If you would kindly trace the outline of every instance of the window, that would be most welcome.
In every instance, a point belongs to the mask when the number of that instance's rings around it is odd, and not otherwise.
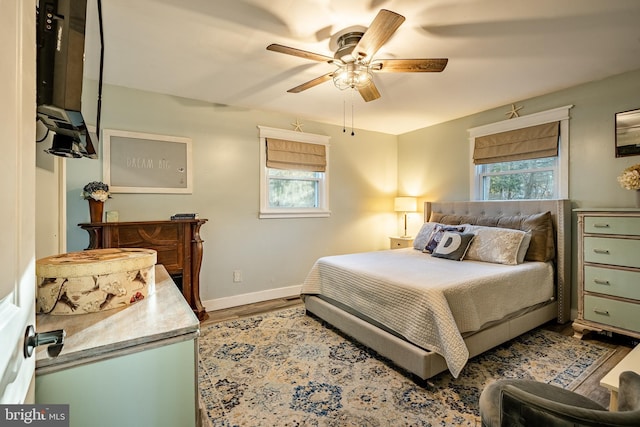
[[[471,200],[512,200],[535,199],[556,199],[568,197],[568,182],[569,110],[572,106],[559,108],[470,129],[472,168]]]
[[[328,171],[329,145],[327,136],[270,128],[260,126],[260,218],[323,217],[329,216],[328,189],[329,175]]]
[[[557,156],[537,159],[485,164],[477,166],[481,195],[480,199],[485,200],[543,199],[550,199],[557,198]]]

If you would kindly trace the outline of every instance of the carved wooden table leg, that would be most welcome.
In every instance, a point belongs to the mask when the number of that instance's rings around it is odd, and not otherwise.
[[[203,241],[200,236],[199,232],[200,228],[204,221],[199,221],[196,223],[192,224],[192,258],[191,267],[192,265],[191,277],[192,281],[191,286],[191,296],[192,298],[191,305],[200,321],[205,320],[209,317],[200,299],[200,290],[199,281],[201,266],[203,255]]]

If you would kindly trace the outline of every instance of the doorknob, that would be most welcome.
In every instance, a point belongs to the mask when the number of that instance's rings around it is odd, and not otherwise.
[[[64,344],[64,337],[67,335],[63,329],[41,333],[36,333],[33,325],[29,325],[25,331],[24,346],[24,357],[27,358],[32,356],[35,347],[42,345],[49,345],[47,348],[47,352],[50,357],[57,357],[60,353]]]

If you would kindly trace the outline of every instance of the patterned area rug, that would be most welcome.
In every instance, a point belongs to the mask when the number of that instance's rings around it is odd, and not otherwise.
[[[478,400],[485,385],[499,378],[529,378],[571,389],[576,388],[586,376],[613,354],[613,350],[603,345],[587,343],[549,331],[537,329],[470,360],[457,380],[446,372],[424,381],[401,370],[371,351],[347,338],[320,320],[304,314],[304,308],[300,306],[238,320],[224,322],[203,327],[200,340],[199,383],[202,400],[212,425],[217,426],[480,426]]]

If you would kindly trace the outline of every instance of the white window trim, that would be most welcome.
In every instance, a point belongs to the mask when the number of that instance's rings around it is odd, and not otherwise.
[[[471,171],[470,174],[470,200],[481,200],[482,194],[482,189],[473,159],[475,140],[478,137],[539,125],[556,121],[560,121],[560,143],[558,153],[558,199],[568,199],[569,195],[569,148],[570,144],[569,129],[569,120],[570,118],[569,111],[574,105],[565,106],[537,113],[480,126],[468,129],[469,135],[469,154]]]
[[[329,167],[330,163],[329,158],[330,137],[328,136],[274,128],[262,126],[258,126],[259,130],[260,156],[260,205],[259,218],[282,218],[329,217],[331,213],[329,209]],[[324,183],[321,185],[320,194],[318,194],[319,204],[317,208],[306,209],[302,208],[296,209],[287,208],[287,209],[270,208],[268,204],[268,169],[266,166],[266,138],[274,138],[292,141],[325,145],[326,149],[326,154],[327,168],[324,174]]]

